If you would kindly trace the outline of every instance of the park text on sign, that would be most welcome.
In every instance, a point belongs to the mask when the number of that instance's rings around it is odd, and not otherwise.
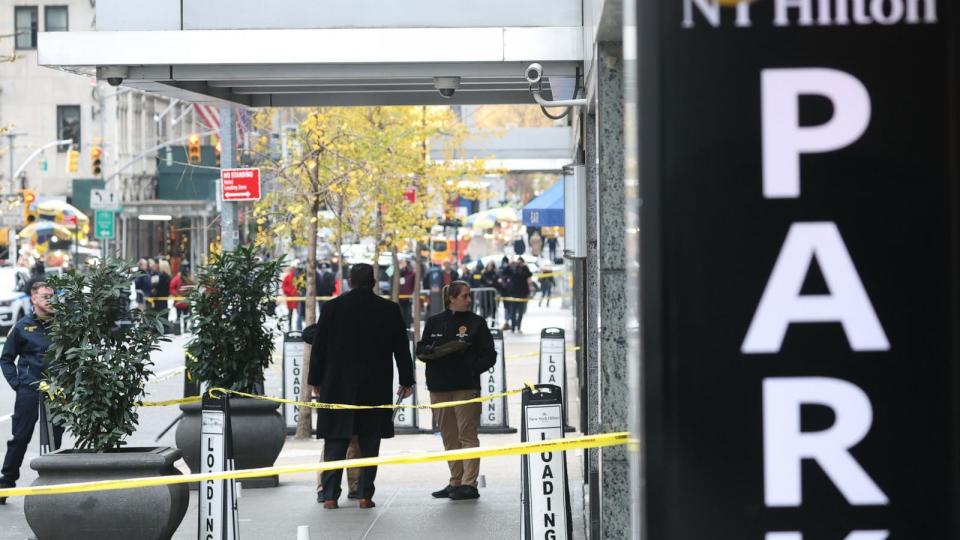
[[[260,172],[259,168],[245,168],[241,169],[225,169],[221,170],[221,192],[223,201],[255,201],[260,199],[261,195]]]
[[[893,540],[901,538],[958,538],[956,514],[960,481],[960,381],[957,377],[958,323],[958,196],[958,19],[960,4],[946,0],[638,0],[635,36],[641,85],[637,127],[639,225],[644,232],[640,257],[649,267],[641,276],[643,377],[643,440],[658,442],[644,450],[650,496],[669,505],[647,504],[649,538],[710,538],[714,540]]]

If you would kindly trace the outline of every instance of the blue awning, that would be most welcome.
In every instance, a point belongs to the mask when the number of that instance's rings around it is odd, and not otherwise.
[[[522,220],[525,226],[551,227],[564,227],[564,194],[563,181],[562,179],[555,184],[525,206],[522,210]]]

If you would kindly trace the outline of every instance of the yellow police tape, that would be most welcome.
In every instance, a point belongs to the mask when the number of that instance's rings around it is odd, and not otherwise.
[[[400,409],[434,409],[449,408],[467,404],[478,403],[518,394],[526,388],[536,392],[535,387],[529,383],[525,383],[525,387],[471,399],[444,402],[432,404],[398,404],[364,405],[341,404],[320,402],[307,402],[269,396],[256,395],[234,390],[216,387],[209,390],[208,394],[214,398],[227,394],[247,398],[283,404],[308,407],[316,409],[345,410]],[[191,396],[178,399],[152,402],[143,402],[139,406],[148,407],[166,406],[201,402],[201,396]]]
[[[146,382],[154,383],[158,383],[170,380],[183,374],[186,367],[181,366],[172,370],[159,377],[155,377]],[[507,360],[515,360],[521,358],[534,358],[541,355],[539,351],[533,351],[533,352],[517,354],[507,354]],[[162,403],[170,405],[179,405],[182,401],[177,399],[168,401],[150,401],[151,405],[144,404],[145,407],[159,407],[158,403]],[[580,350],[580,347],[567,347],[567,352],[575,352]],[[183,350],[184,354],[192,358],[193,356],[189,351]],[[195,403],[195,401],[190,401],[186,403]]]
[[[627,432],[619,432],[542,441],[535,441],[495,446],[484,448],[480,447],[456,450],[346,460],[219,472],[84,482],[30,487],[0,489],[0,497],[12,497],[63,494],[126,489],[209,481],[214,480],[255,478],[265,476],[315,472],[339,469],[389,465],[411,464],[518,455],[626,445],[633,447],[636,443]]]

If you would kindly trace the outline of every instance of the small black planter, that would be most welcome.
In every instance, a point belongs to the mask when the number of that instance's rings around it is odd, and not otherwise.
[[[281,451],[286,437],[284,422],[278,410],[278,403],[247,398],[234,398],[230,399],[231,421],[236,468],[241,469],[268,467],[273,465]],[[179,406],[184,414],[176,429],[176,444],[183,453],[183,457],[192,472],[200,472],[200,448],[201,404],[187,404]],[[241,480],[244,489],[274,487],[279,484],[278,475],[246,479]],[[197,489],[197,485],[193,483],[189,489]]]
[[[73,540],[121,538],[134,538],[146,540],[169,539],[179,526],[188,508],[190,494],[185,483],[175,485],[57,495],[30,496],[24,499],[24,511],[27,521],[37,537],[46,540],[69,539]],[[61,450],[33,459],[29,465],[40,475],[32,486],[54,485],[67,483],[182,474],[172,464],[181,457],[181,451],[168,447],[155,448],[125,448],[105,453],[77,450]]]

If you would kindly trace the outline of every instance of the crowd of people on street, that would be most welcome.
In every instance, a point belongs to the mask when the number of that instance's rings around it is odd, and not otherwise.
[[[418,304],[425,318],[442,310],[441,290],[455,281],[463,281],[479,293],[490,292],[488,296],[475,296],[472,309],[482,317],[492,321],[498,319],[500,305],[503,305],[503,330],[521,333],[522,321],[529,302],[534,301],[539,292],[538,305],[549,307],[556,281],[553,268],[548,263],[541,266],[535,275],[521,255],[512,259],[504,255],[499,264],[492,261],[484,264],[482,260],[474,261],[466,254],[458,267],[450,260],[441,265],[423,263],[419,272],[410,258],[400,258],[396,277],[392,268],[375,277],[375,286],[380,294],[388,296],[395,276],[398,284],[397,299],[406,328],[411,328],[414,320],[414,306]],[[307,299],[306,272],[304,263],[294,259],[281,276],[281,292],[286,310],[287,330],[302,330]],[[319,260],[316,265],[315,284],[318,318],[322,305],[350,288],[348,282],[343,286],[337,276],[338,265],[328,260]],[[419,279],[422,298],[419,303],[413,301]],[[345,265],[345,271],[349,272],[350,265]]]
[[[287,268],[281,278],[281,291],[284,296],[288,313],[288,330],[302,330],[305,313],[307,292],[305,267],[295,259]],[[317,301],[317,314],[325,302],[340,294],[341,288],[336,276],[337,268],[335,264],[326,260],[317,262],[315,274],[315,294]]]
[[[173,309],[177,312],[177,322],[187,321],[189,311],[189,304],[185,297],[195,285],[189,262],[185,260],[178,265],[177,272],[173,272],[170,261],[162,258],[140,258],[137,262],[139,275],[135,278],[134,283],[137,305],[142,309],[160,311],[168,310],[172,299]]]

